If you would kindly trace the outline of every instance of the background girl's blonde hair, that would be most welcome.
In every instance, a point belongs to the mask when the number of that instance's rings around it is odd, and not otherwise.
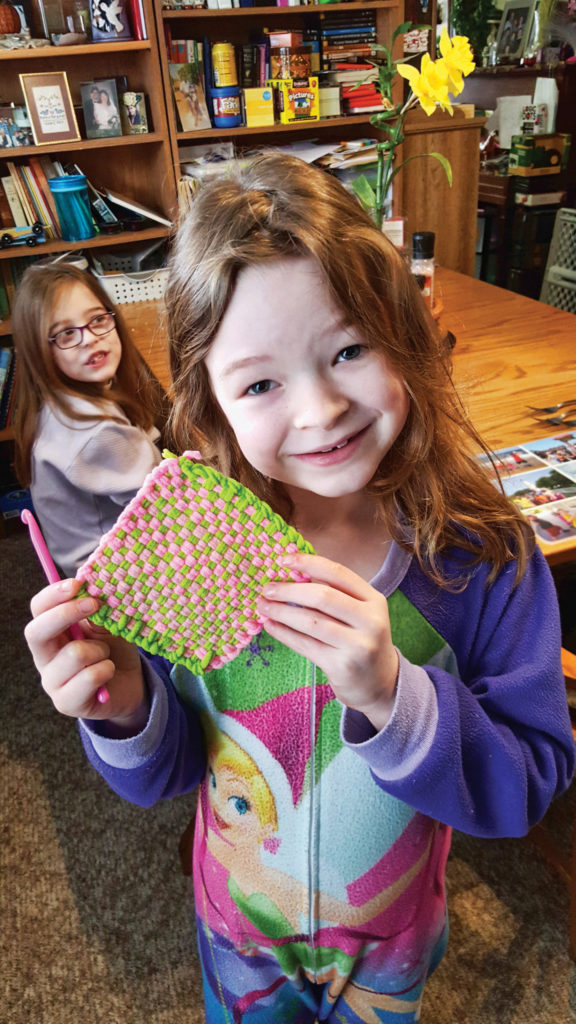
[[[37,431],[38,414],[46,404],[81,424],[96,417],[111,418],[104,404],[112,402],[119,406],[133,424],[148,430],[155,422],[160,426],[166,418],[165,396],[133,344],[119,309],[115,307],[96,278],[75,266],[63,264],[43,264],[37,263],[27,269],[17,290],[12,313],[12,331],[18,358],[15,428],[16,446],[15,471],[22,486],[27,487],[31,478],[31,454]],[[48,340],[55,306],[63,290],[79,283],[88,287],[99,304],[115,314],[116,327],[122,346],[121,360],[112,386],[77,381],[67,377],[57,366]],[[88,398],[96,408],[96,412],[84,415],[74,409],[70,399],[77,396]]]
[[[270,260],[310,256],[318,262],[329,290],[346,317],[402,377],[410,398],[410,411],[403,431],[381,464],[370,488],[381,497],[382,516],[391,535],[402,546],[414,550],[425,572],[440,585],[447,585],[439,556],[451,544],[470,552],[472,565],[484,560],[492,562],[491,579],[511,558],[518,558],[518,580],[535,541],[530,527],[480,467],[473,454],[487,449],[466,414],[452,382],[449,352],[424,305],[417,285],[402,258],[355,200],[333,177],[292,157],[273,152],[256,158],[250,167],[202,186],[188,213],[183,216],[172,253],[166,301],[174,393],[171,427],[178,448],[200,448],[205,460],[252,489],[288,518],[292,509],[282,485],[263,477],[247,463],[213,394],[204,360],[226,311],[241,270]],[[465,585],[466,571],[457,585]]]

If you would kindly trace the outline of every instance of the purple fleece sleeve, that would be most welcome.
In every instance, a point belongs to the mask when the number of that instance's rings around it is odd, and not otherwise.
[[[488,837],[524,835],[543,816],[553,798],[569,786],[574,772],[574,745],[561,668],[559,618],[554,584],[540,551],[536,551],[519,586],[513,587],[515,564],[509,564],[490,588],[485,584],[486,570],[478,571],[463,593],[443,592],[440,597],[416,566],[411,569],[402,585],[403,592],[450,645],[456,657],[459,677],[433,665],[405,667],[407,687],[399,686],[396,706],[386,728],[376,735],[347,711],[342,736],[369,763],[376,781],[390,794],[436,819],[470,834]],[[435,701],[431,700],[430,687],[435,690]]]
[[[199,783],[205,772],[206,765],[202,733],[198,718],[192,710],[180,701],[168,677],[167,663],[162,664],[162,659],[142,659],[143,671],[151,699],[151,709],[147,725],[137,736],[125,739],[111,739],[105,735],[105,729],[98,722],[82,720],[80,724],[81,738],[89,761],[113,790],[126,800],[147,808],[160,800],[190,791]]]

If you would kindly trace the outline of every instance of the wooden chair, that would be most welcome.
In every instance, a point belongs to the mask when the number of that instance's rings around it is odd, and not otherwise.
[[[546,818],[531,830],[529,837],[543,856],[557,871],[569,887],[569,952],[572,959],[576,962],[576,822],[574,822],[570,850],[566,851],[560,848],[547,827]],[[574,697],[574,705],[576,709],[576,655],[562,648],[562,663],[568,695]],[[576,743],[576,713],[572,713],[573,721],[572,730]]]

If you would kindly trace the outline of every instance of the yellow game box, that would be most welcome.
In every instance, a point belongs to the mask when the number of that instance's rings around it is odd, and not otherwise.
[[[281,123],[289,123],[319,120],[319,90],[317,77],[311,76],[307,78],[291,79],[277,79],[273,81],[278,101],[278,111]]]
[[[269,85],[262,87],[254,87],[244,88],[243,92],[244,96],[244,109],[246,126],[253,127],[271,125],[275,124],[274,101],[273,91]]]

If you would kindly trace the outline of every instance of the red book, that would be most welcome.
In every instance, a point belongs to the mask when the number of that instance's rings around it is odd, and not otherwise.
[[[128,5],[129,19],[132,31],[133,38],[136,40],[141,40],[145,38],[145,26],[143,18],[143,11],[139,0],[128,0]]]
[[[50,211],[52,218],[57,229],[57,237],[60,237],[59,224],[59,220],[55,200],[48,184],[48,178],[39,158],[32,155],[29,159],[29,164],[32,171],[42,192]]]

